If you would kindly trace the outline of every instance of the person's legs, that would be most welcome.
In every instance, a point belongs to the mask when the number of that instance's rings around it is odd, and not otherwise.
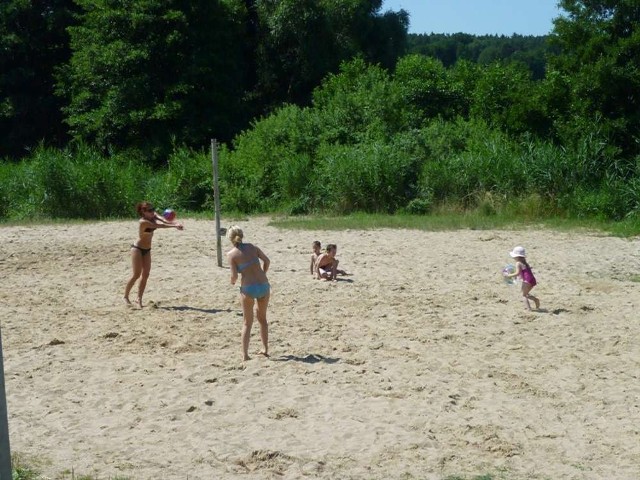
[[[540,303],[539,299],[530,293],[534,286],[531,286],[531,287],[528,294],[527,295],[529,299],[534,301],[536,310],[539,309],[540,305]]]
[[[525,303],[525,307],[529,310],[531,310],[531,308],[529,300],[533,300],[537,310],[540,304],[539,299],[532,295],[531,296],[530,292],[534,286],[530,284],[522,281],[522,288],[523,302]]]
[[[151,268],[151,252],[148,252],[146,255],[142,256],[141,262],[142,264],[140,280],[138,290],[137,302],[141,309],[143,305],[142,302],[142,298],[144,293]]]
[[[126,287],[125,286],[124,299],[125,303],[129,306],[131,306],[131,303],[129,299],[129,295],[132,288],[138,278],[139,278],[142,271],[142,258],[141,251],[136,248],[131,248],[132,275],[128,281]]]
[[[268,347],[268,332],[267,311],[270,295],[269,293],[263,297],[257,299],[257,319],[259,323],[260,327],[260,333],[261,339],[263,346],[263,350],[259,353],[267,357],[269,356]]]
[[[243,314],[243,325],[241,337],[241,341],[243,357],[243,360],[249,360],[250,358],[248,353],[249,343],[253,320],[253,311],[254,299],[248,295],[245,294],[241,294],[241,299]]]
[[[329,280],[332,278],[330,277],[331,273],[330,270],[328,266],[324,266],[326,267],[320,267],[318,271],[319,271],[319,277],[324,280]]]
[[[334,280],[336,276],[335,268],[336,268],[334,263],[332,263],[319,268],[320,277],[325,280]]]

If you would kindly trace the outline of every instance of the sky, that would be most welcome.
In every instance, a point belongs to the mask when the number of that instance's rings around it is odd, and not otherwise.
[[[533,35],[537,36],[549,34],[553,27],[552,20],[561,14],[557,6],[558,0],[384,0],[382,12],[389,10],[397,11],[402,8],[410,14],[409,33],[467,33],[477,35],[501,35],[510,36],[515,33],[523,35]]]

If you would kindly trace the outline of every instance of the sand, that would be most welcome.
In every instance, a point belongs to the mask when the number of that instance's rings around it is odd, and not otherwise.
[[[142,310],[126,309],[121,295],[130,271],[129,247],[137,230],[135,221],[37,226],[0,227],[0,313],[12,451],[51,479],[90,474],[96,478],[167,479],[267,478],[374,479],[437,479],[490,474],[497,479],[640,479],[640,296],[638,242],[590,232],[558,232],[543,230],[429,232],[387,229],[308,232],[276,229],[264,217],[240,220],[246,240],[260,246],[271,259],[272,298],[269,311],[271,357],[241,362],[240,331],[242,320],[237,288],[229,284],[229,268],[217,266],[214,222],[185,219],[185,231],[159,230],[154,237],[152,270]],[[540,284],[533,291],[542,301],[540,312],[527,312],[519,299],[519,287],[504,285],[500,273],[513,246],[523,244]],[[337,244],[341,267],[353,274],[336,282],[314,281],[309,273],[310,244],[314,240]],[[253,354],[261,348],[256,323],[249,350]]]

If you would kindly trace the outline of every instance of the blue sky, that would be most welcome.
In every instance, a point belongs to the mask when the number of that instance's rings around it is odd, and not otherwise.
[[[456,33],[460,32],[478,35],[496,34],[510,36],[514,33],[525,35],[547,35],[553,28],[552,20],[560,15],[560,11],[557,7],[558,0],[384,0],[382,11],[403,9],[410,13],[409,33]]]

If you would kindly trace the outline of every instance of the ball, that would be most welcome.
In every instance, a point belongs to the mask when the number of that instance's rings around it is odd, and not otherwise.
[[[506,276],[509,275],[513,274],[516,270],[515,266],[512,264],[508,264],[503,268],[502,273],[505,284],[512,285],[516,283],[516,278],[514,277],[510,277]]]
[[[176,218],[176,214],[174,210],[168,208],[166,209],[165,209],[163,213],[163,217],[168,221],[172,221]]]

